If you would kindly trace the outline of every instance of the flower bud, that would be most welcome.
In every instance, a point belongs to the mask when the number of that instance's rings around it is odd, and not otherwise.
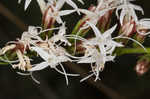
[[[112,15],[113,10],[111,10],[107,12],[103,15],[105,16],[100,17],[100,18],[97,24],[98,28],[103,32],[107,30],[110,25],[111,21]]]
[[[134,20],[130,20],[132,21],[124,22],[123,25],[122,24],[121,28],[120,32],[121,31],[120,33],[123,33],[120,35],[123,35],[127,37],[130,37],[134,35],[132,34],[134,34],[136,30],[135,31],[136,26]]]
[[[55,22],[54,18],[49,14],[54,12],[52,7],[50,5],[45,11],[45,12],[42,19],[44,28],[45,29],[51,28]]]
[[[137,74],[137,75],[141,76],[145,74],[147,71],[148,73],[148,71],[150,68],[150,59],[149,61],[148,57],[145,57],[141,59],[137,62],[135,69],[135,70]]]

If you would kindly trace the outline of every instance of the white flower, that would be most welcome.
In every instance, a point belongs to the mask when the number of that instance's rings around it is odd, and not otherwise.
[[[0,50],[0,55],[6,54],[5,53],[9,50],[11,50],[15,48],[17,46],[14,44],[10,44],[12,45],[8,45],[4,47]]]
[[[52,37],[50,38],[50,42],[51,40],[54,44],[55,43],[59,41],[61,41],[61,43],[59,44],[64,43],[66,43],[63,45],[67,45],[71,46],[71,44],[67,39],[65,36],[66,32],[66,30],[65,23],[63,23],[61,27],[59,29],[58,33]]]
[[[61,47],[58,47],[58,46],[54,48],[54,47],[55,46],[51,45],[49,46],[53,46],[53,47],[49,48],[49,50],[47,50],[47,51],[42,48],[38,47],[32,47],[33,50],[37,52],[40,57],[45,61],[43,62],[42,62],[36,65],[29,70],[30,71],[36,71],[44,69],[49,66],[52,68],[53,68],[57,71],[65,75],[66,79],[67,86],[68,84],[68,79],[67,77],[68,75],[73,76],[78,76],[74,74],[67,74],[62,64],[61,64],[62,62],[73,61],[68,57],[68,53]],[[64,72],[60,72],[57,68],[56,66],[57,66],[60,65],[63,71]]]
[[[136,28],[138,33],[142,35],[146,35],[150,34],[150,30],[149,32],[150,28],[150,19],[149,18],[145,18],[140,20],[136,23]]]
[[[35,45],[37,41],[38,42],[43,40],[39,37],[39,35],[42,31],[40,27],[30,26],[28,28],[28,31],[23,32],[22,37],[21,35],[21,39],[18,39],[18,42],[23,44],[24,45],[24,49],[25,51],[28,46],[30,50],[30,45]],[[38,32],[38,27],[40,29]]]
[[[28,31],[23,32],[22,37],[21,35],[21,39],[16,39],[19,41],[14,43],[19,43],[23,44],[25,50],[28,46],[29,50],[31,45],[36,45],[37,42],[43,42],[42,38],[38,35],[44,32],[46,32],[52,30],[56,30],[60,29],[60,27],[52,28],[44,30],[43,31],[41,27],[29,26],[28,29]]]
[[[41,29],[41,27],[29,26],[28,29],[28,31],[23,32],[22,37],[21,35],[21,40],[30,39],[28,38],[32,39],[36,39],[41,40],[41,39],[38,35],[40,34],[42,30]],[[40,30],[38,30],[39,28]]]
[[[85,14],[85,21],[88,20],[89,22],[94,24],[95,25],[96,25],[100,18],[106,14],[106,13],[112,9],[111,7],[103,7],[103,3],[104,5],[103,1],[99,3],[96,7],[92,7],[88,10],[84,9],[79,9],[80,12],[84,14]],[[88,24],[85,23],[81,29],[85,29],[89,27]]]
[[[61,6],[61,3],[58,2],[60,1],[56,2],[56,5],[52,4],[51,3],[47,9],[47,12],[46,10],[44,21],[45,19],[45,23],[47,23],[53,19],[55,21],[56,20],[59,24],[63,23],[63,19],[62,21],[61,16],[64,16],[72,13],[76,11],[77,10],[60,10],[59,6]]]
[[[125,0],[123,2],[123,4],[121,4],[121,5],[117,7],[116,11],[116,15],[120,20],[120,24],[123,25],[123,21],[127,21],[125,20],[130,21],[132,19],[134,19],[135,22],[139,21],[138,20],[138,18],[136,14],[135,10],[141,11],[143,15],[144,13],[143,9],[139,6],[135,5],[131,3],[130,4],[130,0],[129,1]],[[121,10],[120,17],[119,16],[118,11]]]
[[[16,53],[19,60],[19,63],[17,64],[12,64],[13,69],[14,68],[18,67],[18,69],[25,71],[30,69],[32,66],[30,62],[29,56],[28,58],[25,54],[24,56],[23,54],[20,50],[16,50]]]
[[[13,68],[17,68],[21,70],[25,71],[31,68],[33,66],[30,64],[30,60],[29,57],[25,55],[25,49],[26,49],[24,45],[22,44],[24,43],[19,42],[15,42],[15,44],[11,44],[6,46],[0,50],[0,55],[2,55],[6,53],[6,52],[11,50],[12,51],[16,53],[18,60],[12,61],[7,60],[9,59],[3,60],[5,59],[1,59],[2,61],[7,62],[11,65],[12,65]],[[16,64],[17,63],[19,64]]]
[[[37,41],[38,42],[43,40],[38,36],[40,32],[39,30],[38,32],[38,28],[40,27],[29,26],[28,29],[28,31],[23,32],[22,37],[21,35],[21,39],[17,39],[17,41],[11,41],[7,43],[10,44],[5,47],[1,49],[1,55],[5,54],[6,52],[10,50],[16,53],[17,55],[18,61],[16,62],[20,62],[18,64],[14,64],[14,61],[13,63],[9,61],[8,61],[12,66],[14,68],[18,67],[20,69],[25,71],[32,67],[30,63],[30,61],[29,57],[26,56],[25,53],[26,55],[26,50],[31,48],[29,47],[32,45],[36,45]]]
[[[8,45],[1,49],[0,51],[0,55],[2,55],[6,53],[6,52],[10,50],[14,50],[16,52],[18,60],[12,61],[10,61],[6,59],[7,60],[1,59],[0,60],[2,61],[10,63],[14,69],[15,68],[18,67],[18,69],[25,71],[32,67],[30,63],[30,61],[29,56],[28,58],[25,54],[24,56],[24,52],[20,49],[22,48],[18,49],[20,48],[17,49],[18,46],[19,48],[19,45],[13,44],[9,45]],[[17,63],[19,64],[14,64]]]
[[[48,52],[43,49],[39,47],[32,47],[32,50],[36,51],[41,58],[44,59],[44,62],[41,63],[37,65],[31,69],[30,70],[30,71],[34,71],[41,70],[49,66],[52,68],[56,68],[57,65],[59,65],[59,63],[64,62],[69,60],[70,61],[72,60],[70,59],[69,58],[65,56],[65,53],[61,53],[62,51],[61,52],[59,48],[55,49],[55,52],[50,51]],[[58,51],[60,52],[57,52]],[[61,55],[62,54],[64,55]]]
[[[111,61],[113,61],[115,57],[116,56],[112,56],[112,54],[114,51],[116,47],[122,47],[123,45],[114,41],[111,36],[111,35],[116,28],[117,25],[113,26],[113,27],[102,34],[95,25],[89,22],[86,23],[92,28],[94,32],[96,37],[93,38],[85,41],[83,43],[83,47],[86,48],[85,52],[84,57],[83,57],[77,62],[80,63],[91,63],[92,71],[93,71],[96,76],[96,79],[95,80],[99,79],[99,72],[103,70],[106,62]],[[92,64],[95,64],[94,67]],[[81,81],[85,80],[85,78],[82,80]],[[97,48],[98,46],[98,50]],[[89,75],[88,77],[90,77]]]
[[[92,39],[91,44],[96,45],[98,46],[101,52],[101,53],[105,55],[110,53],[111,54],[114,50],[116,47],[122,47],[123,45],[119,43],[114,41],[115,40],[112,40],[111,34],[113,33],[117,26],[117,25],[114,26],[110,29],[106,31],[102,34],[95,25],[89,22],[86,23],[89,24],[91,28],[92,28],[94,32],[96,37]]]
[[[113,61],[115,57],[116,56],[113,56],[109,55],[105,56],[100,52],[95,48],[97,47],[88,44],[88,40],[87,42],[83,42],[83,47],[87,48],[86,49],[85,52],[84,57],[83,57],[80,59],[79,59],[78,63],[90,63],[91,65],[92,70],[93,74],[92,75],[94,74],[96,77],[95,82],[98,78],[99,80],[99,72],[101,72],[104,68],[106,62],[109,61]],[[81,80],[81,82],[89,78],[90,76],[86,77]]]
[[[48,63],[47,66],[44,67],[43,65],[42,67],[36,66],[31,69],[32,71],[34,70],[38,70],[43,69],[49,65],[52,68],[56,68],[57,65],[61,64],[61,62],[72,61],[72,60],[68,57],[72,55],[70,55],[66,52],[64,48],[56,44],[55,43],[60,40],[60,41],[65,43],[70,44],[64,36],[65,32],[65,27],[63,24],[62,26],[58,32],[58,33],[59,34],[55,35],[49,39],[47,39],[39,44],[38,43],[35,47],[31,47],[31,49],[37,52],[41,58],[43,58],[45,61],[46,62]]]

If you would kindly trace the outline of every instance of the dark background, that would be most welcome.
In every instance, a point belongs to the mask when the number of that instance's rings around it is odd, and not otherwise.
[[[114,63],[110,63],[106,64],[105,70],[101,73],[100,78],[103,80],[96,82],[90,82],[86,81],[82,83],[79,82],[81,78],[79,77],[69,77],[69,86],[66,85],[64,76],[58,73],[52,69],[46,69],[42,71],[36,72],[32,75],[42,83],[39,85],[32,80],[30,76],[24,76],[18,75],[14,69],[10,66],[0,65],[0,99],[143,99],[149,99],[150,87],[150,72],[148,72],[144,75],[139,77],[134,70],[135,64],[136,66],[137,55],[124,55],[116,58]],[[22,32],[27,29],[27,26],[30,25],[40,26],[41,19],[41,15],[37,4],[35,0],[33,0],[27,11],[24,11],[23,6],[23,1],[21,4],[17,4],[17,0],[0,0],[0,47],[4,46],[8,41],[13,40],[20,37]],[[149,7],[150,1],[148,0],[137,0],[135,3],[142,6],[145,12],[145,16],[139,16],[140,18],[145,17],[150,17],[150,5]],[[70,17],[76,20],[70,20],[67,24],[71,29],[75,24],[77,19],[81,17],[71,16]],[[84,7],[85,8],[91,3],[96,2],[92,0],[84,0],[86,4]],[[76,71],[68,69],[71,72],[76,72]],[[68,18],[64,18],[65,20]]]

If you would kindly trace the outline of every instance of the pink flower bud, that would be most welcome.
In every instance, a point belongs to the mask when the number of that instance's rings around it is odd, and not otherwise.
[[[43,16],[43,20],[42,18],[43,24],[45,29],[50,28],[51,28],[55,21],[53,17],[48,14],[54,12],[52,7],[50,5],[46,10]]]
[[[150,68],[150,63],[148,59],[145,59],[138,61],[136,67],[135,66],[135,70],[137,74],[137,75],[141,76],[145,74]]]
[[[108,26],[109,27],[111,20],[113,10],[111,10],[107,12],[101,17],[100,18],[98,22],[98,28],[102,30],[107,30]]]
[[[121,33],[125,36],[130,37],[134,34],[132,33],[135,33],[136,29],[135,21],[133,20],[132,20],[128,22],[124,22],[122,26],[121,27]]]

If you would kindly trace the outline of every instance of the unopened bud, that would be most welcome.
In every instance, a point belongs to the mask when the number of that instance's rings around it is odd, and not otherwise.
[[[150,61],[147,59],[141,59],[143,60],[139,60],[137,63],[136,68],[135,66],[135,70],[137,74],[137,75],[141,76],[145,74],[147,71],[148,73],[148,71],[150,68]]]
[[[126,36],[127,37],[131,37],[135,32],[135,22],[132,20],[126,23],[126,21],[121,27],[121,31],[122,35]]]
[[[112,14],[113,10],[111,10],[107,12],[102,16],[101,16],[97,24],[98,28],[103,32],[107,30],[109,27],[111,22]]]
[[[45,29],[51,28],[55,22],[55,19],[49,14],[51,13],[55,12],[54,11],[52,7],[50,5],[45,11],[45,12],[42,19],[44,28]]]

